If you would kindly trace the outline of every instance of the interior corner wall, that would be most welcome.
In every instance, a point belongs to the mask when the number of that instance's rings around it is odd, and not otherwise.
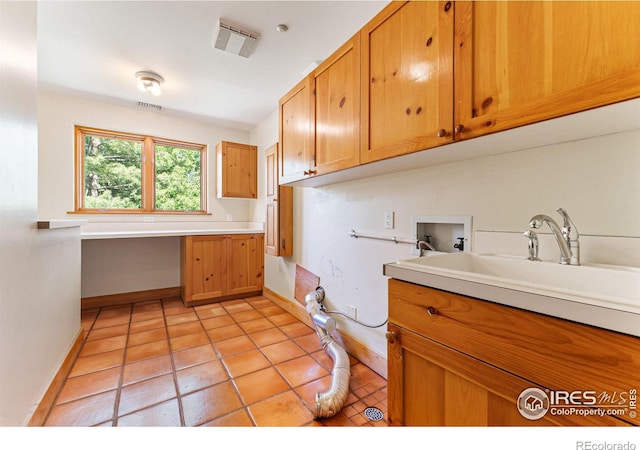
[[[0,148],[0,251],[0,393],[0,426],[21,426],[26,425],[62,364],[80,331],[80,229],[38,230],[36,226],[38,205],[37,66],[37,2],[0,2],[0,126],[3,142]]]

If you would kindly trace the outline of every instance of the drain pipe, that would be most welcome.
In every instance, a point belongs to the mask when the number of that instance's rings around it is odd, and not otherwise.
[[[321,393],[316,393],[315,402],[315,419],[331,417],[338,413],[343,406],[349,393],[350,363],[348,355],[344,349],[336,343],[330,333],[336,328],[336,320],[322,311],[322,303],[325,293],[320,285],[316,290],[308,293],[305,298],[306,309],[315,326],[317,335],[323,347],[332,359],[334,363],[331,385],[328,391]]]

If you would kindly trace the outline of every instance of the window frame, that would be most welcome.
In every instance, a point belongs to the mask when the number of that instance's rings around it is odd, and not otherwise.
[[[153,136],[108,130],[90,127],[74,125],[74,213],[105,214],[162,214],[185,215],[208,215],[207,188],[207,155],[208,149],[207,145]],[[85,179],[84,140],[86,135],[141,142],[142,146],[141,153],[141,209],[114,208],[88,208],[84,207],[85,193]],[[187,211],[183,210],[163,210],[155,208],[155,145],[171,146],[200,152],[200,210]]]

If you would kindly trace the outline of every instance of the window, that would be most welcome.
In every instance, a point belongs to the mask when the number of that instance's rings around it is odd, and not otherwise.
[[[151,213],[156,212],[198,214],[206,214],[206,146],[203,145],[146,136],[75,126],[76,142],[75,211],[95,213]]]

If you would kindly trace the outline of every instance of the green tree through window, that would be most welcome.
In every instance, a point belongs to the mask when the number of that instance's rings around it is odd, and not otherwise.
[[[76,212],[143,212],[206,213],[205,176],[206,146],[178,141],[80,127],[76,127]]]
[[[155,207],[159,210],[177,210],[192,211],[200,209],[201,172],[199,152],[192,150],[162,145],[155,145]]]
[[[85,208],[112,209],[142,209],[142,142],[116,139],[89,135],[84,136],[84,173],[85,191],[84,204]]]

